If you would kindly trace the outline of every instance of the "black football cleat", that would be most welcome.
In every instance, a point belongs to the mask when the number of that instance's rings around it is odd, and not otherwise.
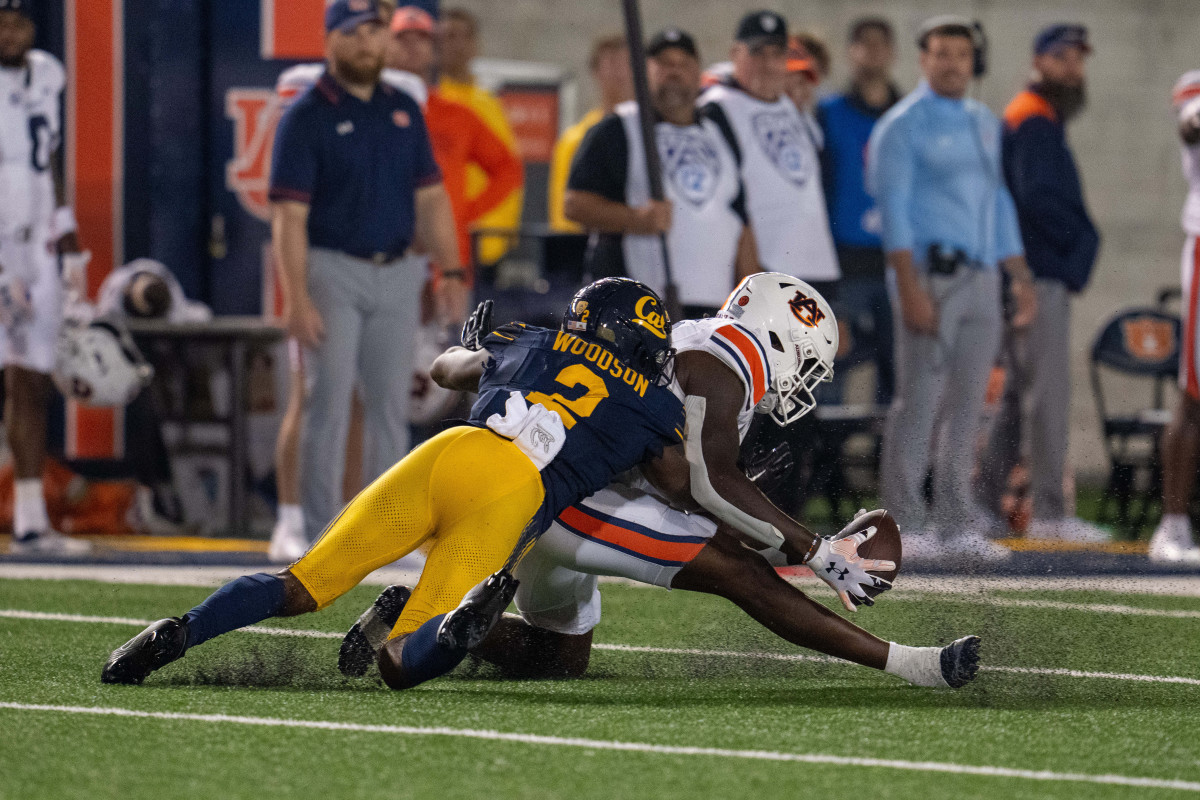
[[[455,650],[470,650],[484,640],[514,597],[519,583],[508,571],[502,569],[468,592],[455,610],[446,615],[438,629],[436,642],[444,648]]]
[[[375,601],[359,618],[344,637],[339,651],[338,670],[347,677],[362,677],[376,660],[378,652],[384,645],[411,595],[411,589],[401,585],[393,585],[386,588]]]
[[[187,649],[188,632],[186,623],[178,618],[167,618],[153,623],[142,632],[114,651],[102,670],[101,683],[139,685],[152,672],[182,657]]]
[[[975,678],[979,669],[979,650],[981,642],[979,636],[971,635],[955,641],[942,649],[940,656],[940,665],[943,678],[949,687],[957,689],[964,686]]]

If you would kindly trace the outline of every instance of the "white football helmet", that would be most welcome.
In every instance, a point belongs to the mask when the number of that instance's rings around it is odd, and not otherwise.
[[[785,426],[801,418],[815,407],[814,391],[819,382],[832,380],[834,359],[838,350],[838,326],[832,310],[828,303],[813,287],[801,280],[782,273],[768,272],[752,275],[741,282],[727,300],[717,316],[734,320],[753,334],[767,354],[772,372],[771,384],[756,409],[757,413],[770,414],[779,425]]]
[[[124,326],[114,319],[102,318],[87,324],[64,323],[56,344],[56,363],[52,375],[54,383],[64,396],[94,407],[109,407],[124,406],[134,399],[153,377],[153,368],[147,364]]]

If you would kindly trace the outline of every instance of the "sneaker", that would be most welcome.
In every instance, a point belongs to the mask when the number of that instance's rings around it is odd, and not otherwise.
[[[1030,522],[1025,537],[1034,540],[1049,540],[1089,544],[1110,542],[1110,534],[1101,528],[1076,517],[1064,517],[1060,519],[1035,519]]]
[[[386,642],[411,594],[411,589],[401,585],[394,585],[386,588],[371,606],[362,614],[343,639],[339,652],[338,667],[340,672],[348,677],[362,677],[376,658],[379,651]]]
[[[947,558],[973,563],[998,563],[1012,558],[1012,551],[994,541],[979,529],[970,528],[943,539],[942,546]]]
[[[14,536],[10,545],[10,554],[19,555],[84,556],[91,553],[93,549],[91,542],[75,539],[50,529],[40,531],[28,532],[21,536]]]
[[[519,581],[503,568],[469,591],[455,610],[446,615],[437,631],[437,643],[444,648],[454,650],[470,650],[485,639],[515,595]]]
[[[971,635],[959,639],[942,649],[940,657],[940,663],[942,676],[948,686],[956,689],[964,686],[976,677],[979,667],[979,650],[981,641],[978,636]]]
[[[290,564],[300,559],[307,551],[310,544],[302,532],[291,527],[281,521],[276,523],[272,533],[268,550],[268,559],[273,563],[283,563]]]
[[[1151,562],[1158,563],[1189,564],[1200,564],[1200,548],[1193,541],[1189,525],[1185,521],[1183,525],[1170,524],[1165,518],[1156,529],[1149,543],[1148,555]]]
[[[113,652],[104,666],[101,676],[101,683],[139,685],[152,672],[182,657],[187,649],[188,630],[186,622],[178,618],[168,618],[156,622]]]

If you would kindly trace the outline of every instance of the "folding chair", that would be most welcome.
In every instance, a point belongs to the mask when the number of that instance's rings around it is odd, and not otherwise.
[[[1151,503],[1161,495],[1162,472],[1159,439],[1170,418],[1170,411],[1164,406],[1165,385],[1177,377],[1182,322],[1178,316],[1159,309],[1131,308],[1118,313],[1102,327],[1092,346],[1089,371],[1105,447],[1110,463],[1109,480],[1099,508],[1099,522],[1113,522],[1128,535],[1135,535],[1146,521]],[[1142,381],[1149,390],[1148,403],[1135,405],[1132,411],[1115,412],[1107,401],[1102,372],[1111,372]],[[1117,507],[1115,519],[1108,514],[1112,503]],[[1136,496],[1139,502],[1136,514],[1131,510]]]

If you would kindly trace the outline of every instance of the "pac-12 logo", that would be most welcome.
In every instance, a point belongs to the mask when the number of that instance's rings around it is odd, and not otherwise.
[[[796,296],[789,301],[789,305],[795,317],[804,325],[811,328],[815,328],[826,317],[816,300],[808,296],[801,291],[797,291]]]
[[[664,170],[678,196],[695,206],[702,206],[712,198],[721,172],[718,154],[712,145],[694,131],[684,130],[666,130],[663,126],[658,129],[658,144]]]
[[[784,177],[797,185],[803,186],[810,179],[814,166],[806,153],[801,138],[806,135],[797,127],[800,123],[796,118],[784,111],[765,111],[755,115],[752,120],[754,131],[761,147]]]
[[[234,122],[233,158],[226,164],[226,188],[236,195],[241,206],[249,213],[265,222],[270,220],[270,205],[268,197],[271,157],[276,128],[282,113],[282,105],[277,95],[269,89],[255,88],[233,88],[226,93],[226,117]]]

